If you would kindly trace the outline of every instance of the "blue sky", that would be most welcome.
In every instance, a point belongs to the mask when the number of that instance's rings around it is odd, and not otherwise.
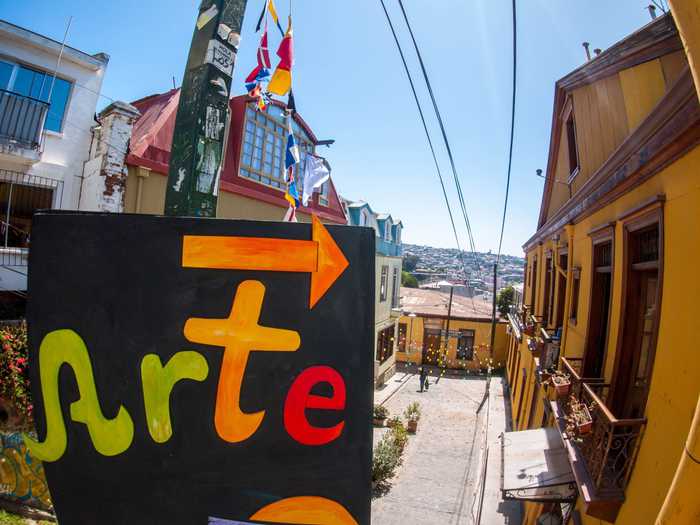
[[[388,212],[404,221],[404,241],[443,247],[456,246],[432,160],[404,72],[378,0],[293,0],[295,47],[294,87],[298,110],[320,138],[335,138],[335,146],[318,151],[331,161],[335,186],[344,197],[369,201],[375,211]],[[452,147],[478,251],[497,250],[506,177],[511,88],[511,27],[510,0],[403,0],[421,49]],[[519,0],[518,5],[518,93],[511,198],[507,217],[503,253],[521,255],[521,245],[535,231],[543,184],[535,175],[536,168],[546,168],[555,80],[584,63],[583,40],[604,49],[648,22],[647,0],[616,0],[612,2],[581,0]],[[195,0],[126,0],[103,2],[80,0],[33,0],[6,4],[1,17],[9,21],[61,41],[69,15],[74,17],[67,43],[89,53],[106,52],[111,58],[103,87],[105,96],[129,101],[172,88],[172,75],[180,85],[199,2]],[[444,174],[449,177],[448,189],[463,248],[467,241],[444,147],[396,0],[386,0],[419,89]],[[253,66],[258,37],[253,30],[264,0],[249,0],[234,79],[234,93],[244,93],[242,80]],[[285,20],[289,9],[288,0],[277,0],[278,11]],[[271,28],[270,51],[276,50],[280,36]],[[101,107],[110,101],[103,97]]]

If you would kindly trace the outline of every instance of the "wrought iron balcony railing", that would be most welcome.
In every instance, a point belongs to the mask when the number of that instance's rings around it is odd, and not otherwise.
[[[0,139],[14,143],[24,148],[38,150],[41,146],[45,119],[50,105],[43,101],[0,89]]]
[[[589,379],[580,377],[580,362],[578,368],[575,360],[561,358],[562,369],[571,375],[571,388],[568,396],[558,402],[566,417],[571,418],[574,403],[581,403],[588,407],[592,422],[589,432],[569,436],[572,446],[578,449],[584,460],[584,466],[595,489],[595,496],[600,499],[622,499],[632,471],[646,422],[646,418],[620,419],[615,416],[607,404],[610,385],[597,378]]]

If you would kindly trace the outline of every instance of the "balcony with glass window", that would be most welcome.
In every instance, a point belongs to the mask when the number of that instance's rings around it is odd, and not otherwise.
[[[40,160],[43,141],[44,124],[48,113],[49,104],[41,100],[0,89],[0,155],[12,157],[13,161],[25,164],[33,164]]]
[[[561,357],[560,371],[569,376],[570,384],[568,393],[558,396],[556,401],[551,402],[552,411],[563,440],[575,478],[586,505],[587,514],[613,523],[625,498],[625,491],[632,472],[647,418],[617,418],[610,406],[609,401],[610,386],[601,378],[581,377],[583,360]],[[588,417],[584,417],[589,423],[581,423],[580,414],[586,411]]]

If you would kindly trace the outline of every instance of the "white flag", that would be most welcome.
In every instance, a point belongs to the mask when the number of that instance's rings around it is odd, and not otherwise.
[[[324,158],[311,155],[306,155],[306,160],[304,174],[302,200],[302,205],[306,206],[310,198],[314,191],[322,186],[330,177],[330,170]]]

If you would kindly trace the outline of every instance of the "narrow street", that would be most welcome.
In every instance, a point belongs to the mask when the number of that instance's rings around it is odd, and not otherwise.
[[[401,414],[409,403],[416,401],[421,402],[422,414],[417,433],[411,437],[404,453],[404,460],[387,493],[375,497],[372,504],[372,523],[379,525],[435,524],[462,525],[477,523],[479,505],[483,503],[480,524],[506,524],[519,522],[519,506],[500,501],[500,452],[498,436],[506,427],[502,383],[499,377],[492,378],[490,399],[477,411],[484,397],[486,382],[484,377],[455,378],[444,377],[436,384],[433,377],[429,391],[420,394],[417,375],[406,380],[403,374],[396,374],[401,386],[384,402],[391,416]],[[483,461],[487,442],[492,452],[485,473]],[[484,477],[486,481],[483,498],[481,494]],[[375,441],[382,430],[375,428]]]

